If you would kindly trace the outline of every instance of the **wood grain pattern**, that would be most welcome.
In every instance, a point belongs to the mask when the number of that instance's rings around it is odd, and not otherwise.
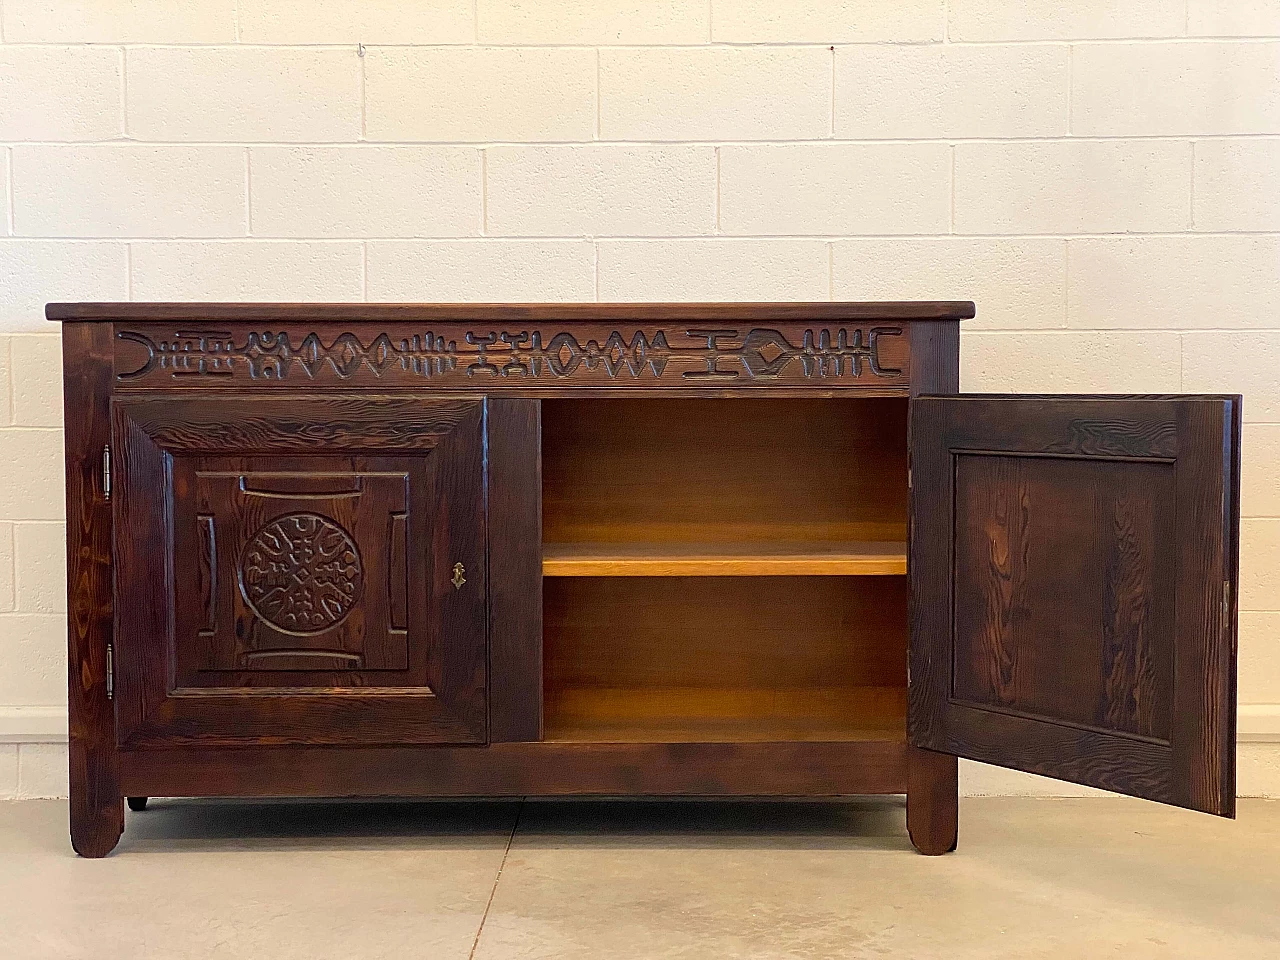
[[[314,384],[396,388],[429,386],[438,389],[488,392],[507,384],[522,389],[625,387],[648,391],[665,386],[754,391],[775,386],[903,390],[911,377],[908,331],[901,323],[793,323],[718,325],[678,320],[652,325],[584,323],[573,326],[470,325],[446,322],[419,326],[393,325],[366,330],[338,323],[283,325],[228,323],[224,329],[122,322],[116,326],[116,384],[122,390],[190,388],[289,389]]]
[[[1238,430],[1238,397],[1050,398],[962,397],[918,399],[911,415],[913,474],[911,565],[913,604],[908,730],[913,745],[1224,815],[1233,813],[1235,627],[1227,597],[1235,593]]]
[[[486,734],[486,525],[483,466],[483,402],[374,398],[353,406],[346,398],[313,397],[290,400],[127,399],[114,404],[119,483],[114,500],[119,597],[118,701],[121,743],[139,748],[191,744],[484,742]],[[179,585],[199,582],[204,567],[218,572],[211,618],[205,590],[187,591]],[[213,518],[215,553],[211,563],[199,535],[202,516]],[[466,590],[454,589],[450,572],[459,561],[468,568]],[[393,527],[404,518],[403,566],[397,565]]]
[[[542,587],[541,413],[539,401],[508,398],[490,398],[487,402],[488,483],[490,594],[489,625],[490,684],[489,688],[490,738],[492,742],[540,740],[542,728]]]
[[[99,325],[68,323],[63,328],[63,345],[67,534],[70,840],[75,851],[85,857],[104,857],[114,848],[123,830],[123,793],[120,787],[113,705],[107,693],[107,649],[113,638],[111,507],[103,489],[103,452],[110,441],[109,413],[111,345],[109,328]]]
[[[929,322],[912,322],[909,327],[910,344],[913,361],[910,394],[913,398],[923,394],[952,395],[959,391],[959,356],[960,328],[957,322]]]
[[[1162,402],[1196,399],[1190,396],[1161,396],[1089,397],[991,394],[955,397],[964,415],[955,417],[949,436],[958,448],[980,453],[985,451],[1040,457],[1059,456],[1114,459],[1169,460],[1177,457],[1177,433]],[[1123,412],[1098,405],[1088,406],[1086,400],[1134,400],[1134,407]],[[1009,416],[1016,403],[1018,419],[1010,423]],[[925,397],[919,407],[936,402]]]
[[[1163,546],[1173,542],[1175,521],[1174,470],[1172,463],[959,455],[955,459],[955,603],[953,700],[979,706],[1169,742],[1171,722],[1174,655],[1174,556]]]
[[[803,542],[779,541],[772,542],[620,544],[612,543],[544,544],[542,569],[545,576],[727,576],[905,575],[906,571],[906,541],[807,541]]]
[[[1178,480],[1179,524],[1197,533],[1175,539],[1179,588],[1176,615],[1179,631],[1172,767],[1171,776],[1187,806],[1234,818],[1236,805],[1237,625],[1240,495],[1241,398],[1237,396],[1218,402],[1187,403],[1178,407],[1176,421],[1179,438],[1195,455],[1180,462]],[[1184,635],[1200,642],[1182,642]]]
[[[867,741],[853,742],[739,743],[496,743],[486,747],[375,748],[265,747],[254,751],[249,763],[243,750],[191,749],[125,752],[121,757],[121,782],[131,795],[186,796],[296,796],[319,797],[368,796],[697,796],[820,797],[904,792],[907,788],[907,746],[902,741]]]

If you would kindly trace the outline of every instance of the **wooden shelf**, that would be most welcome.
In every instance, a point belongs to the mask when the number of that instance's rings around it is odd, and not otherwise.
[[[901,740],[905,738],[905,686],[792,689],[702,688],[573,688],[554,691],[545,704],[544,737],[545,741],[604,742],[745,742]]]
[[[906,573],[906,543],[899,541],[826,541],[746,543],[608,543],[596,542],[543,544],[543,574],[550,577],[677,576],[902,575]]]

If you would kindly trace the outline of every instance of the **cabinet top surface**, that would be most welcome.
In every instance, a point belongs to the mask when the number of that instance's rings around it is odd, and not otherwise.
[[[692,320],[751,321],[762,320],[834,321],[892,320],[896,321],[961,320],[975,317],[975,304],[970,301],[885,301],[881,302],[587,303],[244,303],[222,302],[106,302],[48,303],[45,317],[54,321],[241,320],[339,320],[345,322],[430,321],[531,321],[584,322]]]

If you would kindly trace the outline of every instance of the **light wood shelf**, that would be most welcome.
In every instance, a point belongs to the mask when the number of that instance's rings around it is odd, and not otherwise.
[[[776,542],[632,543],[581,542],[543,544],[543,575],[550,577],[681,576],[902,575],[906,573],[906,543],[901,541],[780,541]]]
[[[905,688],[853,687],[796,689],[702,688],[575,688],[556,690],[545,703],[544,738],[549,741],[639,742],[690,742],[903,740],[905,736]]]

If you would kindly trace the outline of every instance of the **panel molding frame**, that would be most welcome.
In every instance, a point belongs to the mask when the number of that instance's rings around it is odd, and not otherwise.
[[[1174,467],[1175,472],[1170,479],[1176,484],[1176,433],[1171,429],[1151,439],[1150,455],[1135,456],[1104,452],[1100,453],[994,450],[965,447],[950,449],[951,461],[953,579],[951,601],[951,641],[954,646],[957,639],[957,602],[955,594],[955,570],[963,565],[955,556],[955,544],[959,535],[956,525],[956,504],[960,483],[961,463],[966,460],[1005,459],[1020,463],[1037,459],[1051,463],[1072,462],[1088,464],[1120,464]],[[957,707],[1035,723],[1047,723],[1085,733],[1113,737],[1159,748],[1171,748],[1173,741],[1171,721],[1168,736],[1159,736],[1128,730],[1112,729],[1048,712],[1041,713],[1002,704],[973,699],[956,693],[956,659],[953,655],[950,671],[951,685],[948,695],[948,703]],[[1171,668],[1168,686],[1172,701],[1174,679]]]
[[[346,745],[443,743],[482,744],[487,739],[485,595],[487,591],[483,461],[484,405],[480,398],[389,396],[374,398],[314,396],[294,401],[286,398],[153,398],[133,396],[112,400],[117,488],[112,498],[117,536],[117,564],[128,565],[134,554],[120,548],[120,536],[165,546],[163,583],[139,573],[117,579],[117,588],[132,592],[124,605],[130,618],[116,623],[116,742],[121,749],[284,743]],[[438,520],[419,515],[433,546],[422,574],[431,578],[440,599],[478,633],[470,643],[444,642],[443,611],[431,605],[421,616],[428,686],[355,686],[349,690],[289,686],[181,686],[173,651],[175,620],[169,613],[177,538],[174,529],[175,452],[182,457],[225,457],[228,447],[245,459],[310,455],[415,460],[428,453],[445,459],[409,469],[422,472],[420,495],[433,504],[443,498],[461,512]],[[465,595],[444,586],[444,571],[456,547],[476,569]]]

